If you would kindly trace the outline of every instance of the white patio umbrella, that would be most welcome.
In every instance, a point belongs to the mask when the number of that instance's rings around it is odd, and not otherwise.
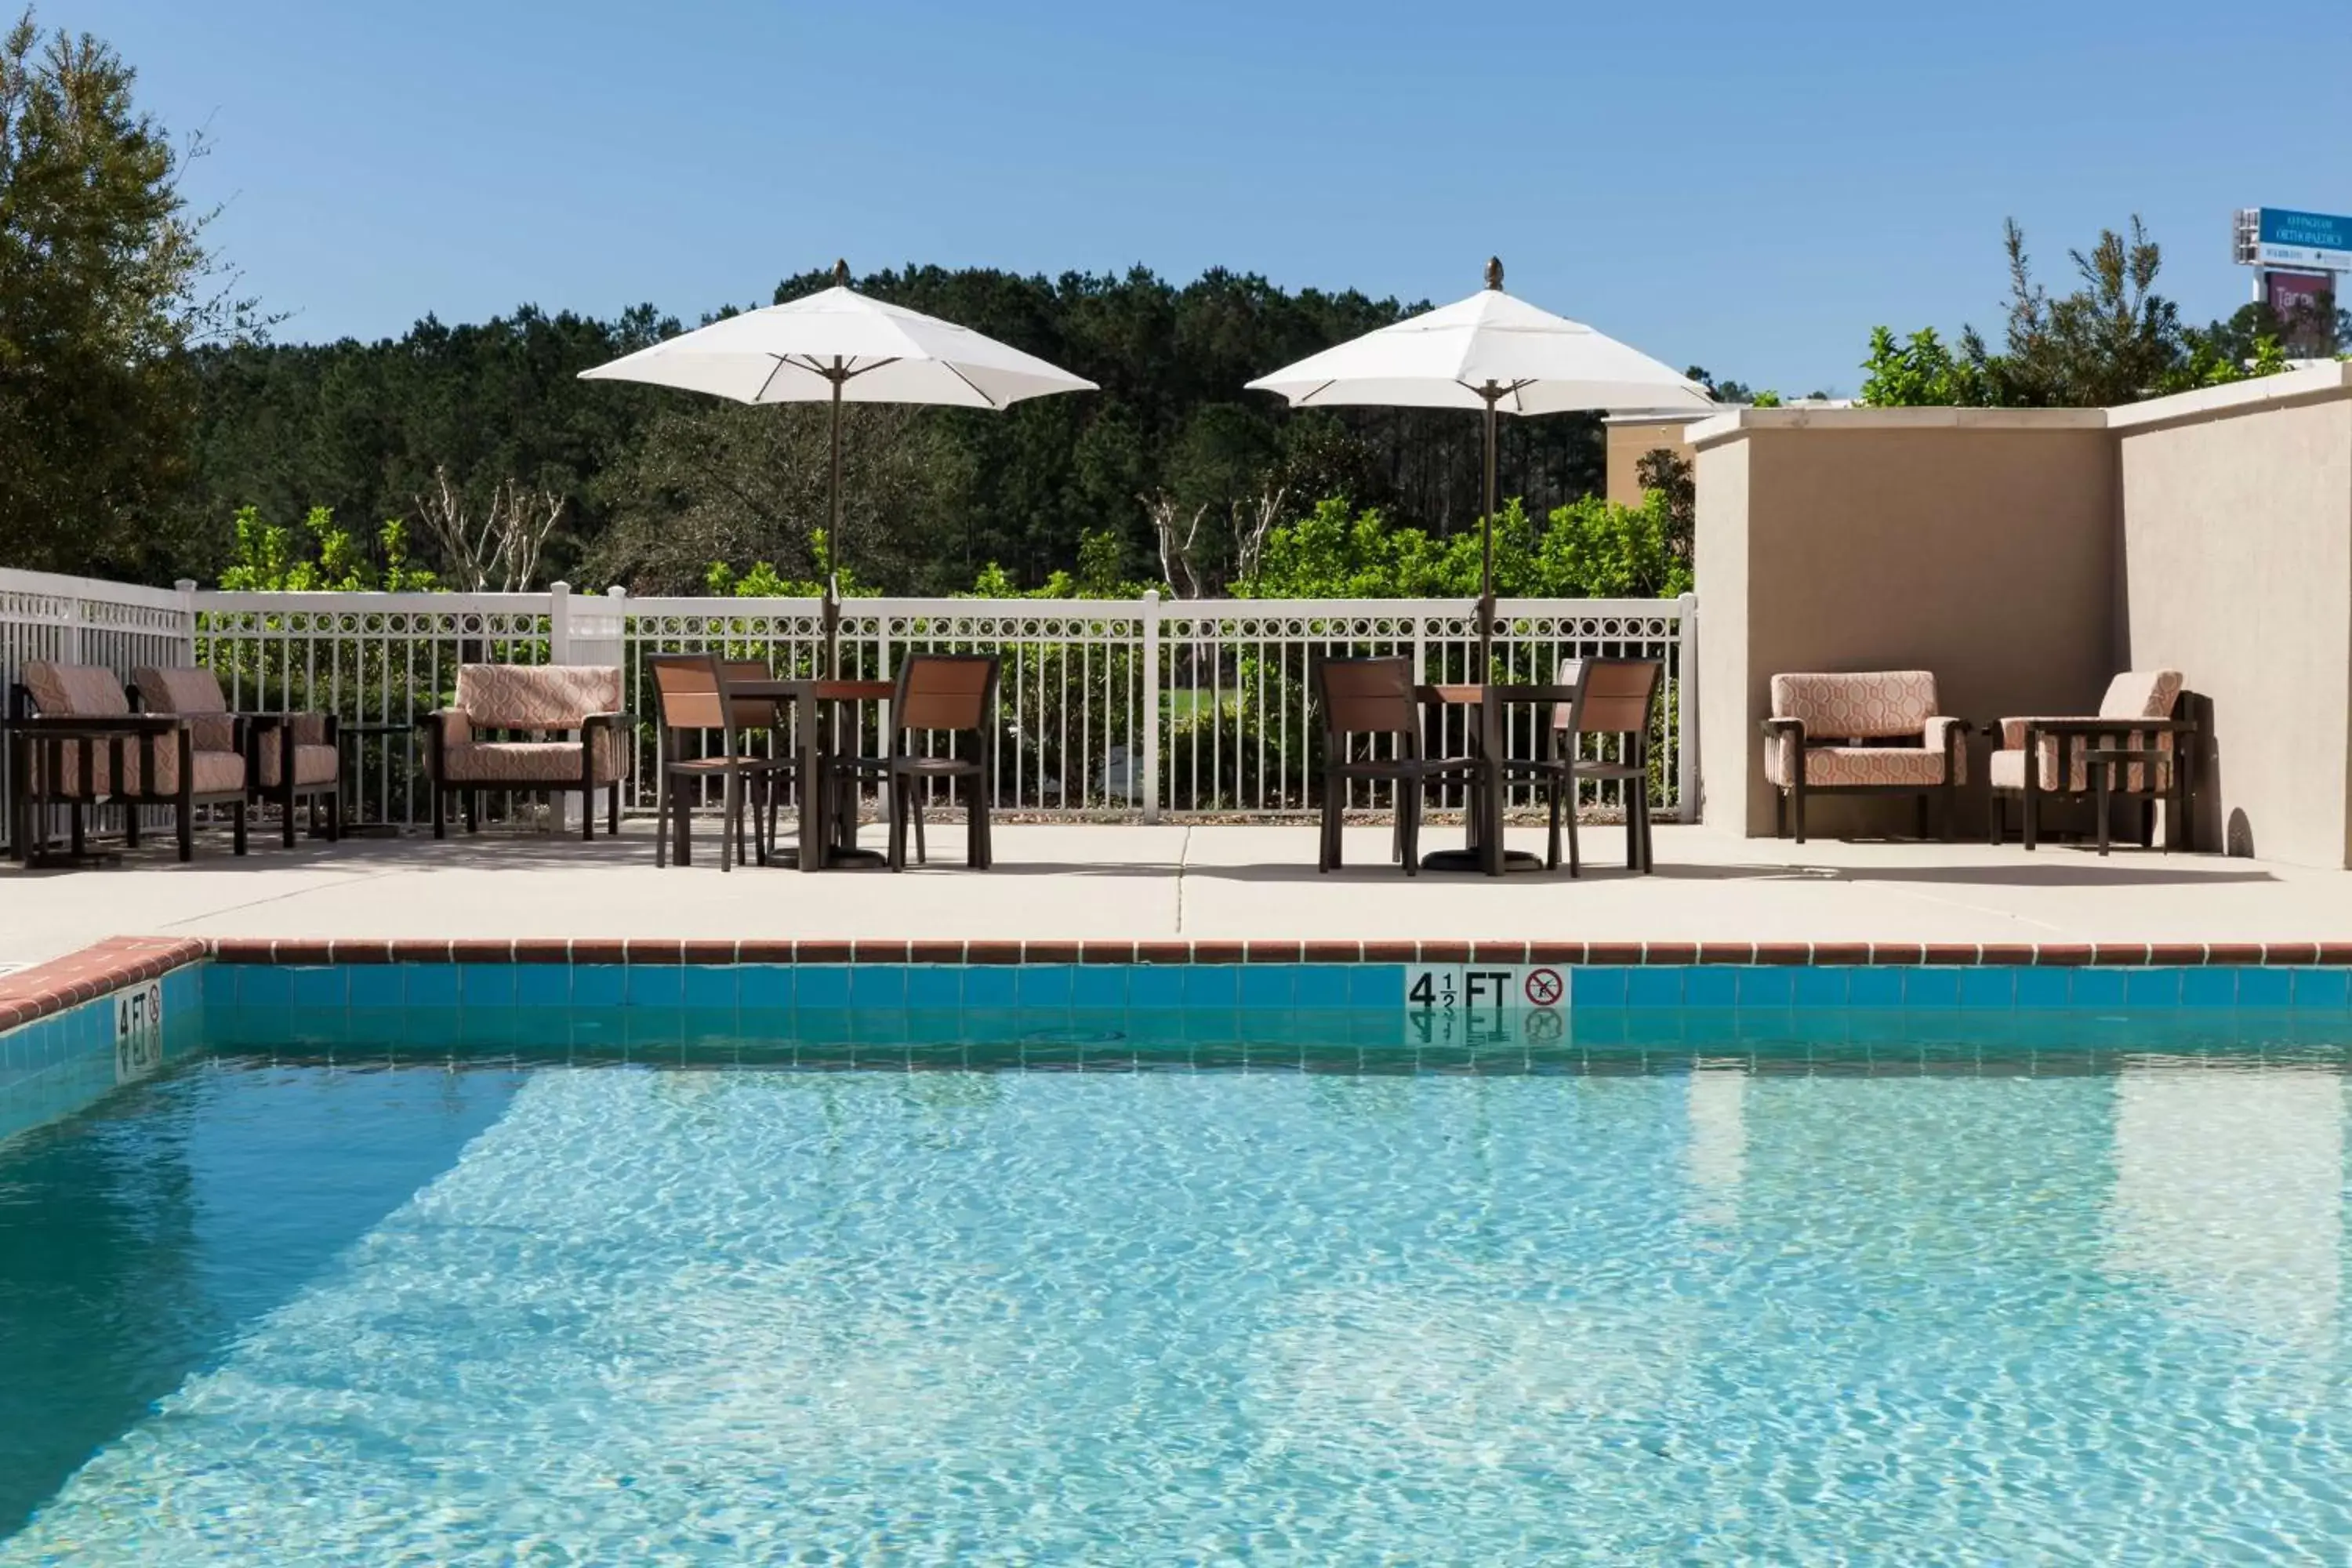
[[[1502,291],[1502,262],[1489,258],[1484,290],[1467,299],[1368,333],[1248,383],[1249,388],[1281,393],[1293,406],[1368,405],[1480,408],[1485,412],[1484,548],[1479,625],[1480,678],[1490,657],[1495,612],[1492,523],[1496,505],[1496,416],[1599,409],[1698,409],[1716,406],[1706,389],[1664,364],[1581,323],[1553,315]]]
[[[847,263],[836,261],[833,287],[808,297],[727,318],[580,374],[583,379],[621,379],[683,388],[750,404],[828,402],[832,406],[829,529],[826,552],[826,671],[836,668],[838,607],[834,581],[841,529],[841,407],[845,402],[911,404],[1001,409],[1028,397],[1097,388],[1095,384],[964,327],[857,294],[849,289]]]

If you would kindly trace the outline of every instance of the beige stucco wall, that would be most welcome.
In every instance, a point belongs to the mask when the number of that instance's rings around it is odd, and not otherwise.
[[[1692,455],[1685,437],[1691,419],[1666,421],[1624,419],[1612,421],[1606,426],[1605,467],[1606,500],[1625,506],[1639,506],[1643,493],[1637,471],[1640,460],[1651,451],[1662,447],[1673,449],[1687,458]]]
[[[2200,844],[2293,863],[2352,865],[2352,387],[2339,385],[2304,404],[2251,404],[2168,422],[2151,405],[2116,412],[2123,495],[2124,647],[2132,665],[2181,668],[2191,689],[2209,699],[2212,735],[2197,811]]]
[[[1775,672],[1918,668],[1936,672],[1944,711],[1979,722],[2015,713],[2089,711],[2113,671],[2116,627],[2116,492],[2114,447],[2099,411],[1905,410],[1753,411],[1696,429],[1702,796],[1707,821],[1753,835],[1772,831],[1773,795],[1763,780],[1759,721],[1769,711],[1769,679]],[[1911,802],[1819,796],[1809,806],[1809,827],[1822,833],[1911,831]],[[1981,831],[1981,766],[1973,770],[1960,831]]]

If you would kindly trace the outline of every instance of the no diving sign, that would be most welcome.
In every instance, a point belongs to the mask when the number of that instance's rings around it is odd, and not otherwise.
[[[1539,965],[1475,964],[1471,965],[1406,965],[1404,1004],[1408,1009],[1444,1012],[1483,1012],[1528,1009],[1564,1009],[1569,1004],[1567,977],[1560,969]]]

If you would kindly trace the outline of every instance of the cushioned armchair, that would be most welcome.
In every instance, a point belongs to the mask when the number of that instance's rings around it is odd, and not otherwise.
[[[16,811],[13,838],[22,859],[35,859],[37,814],[47,805],[69,807],[72,854],[83,853],[86,808],[109,805],[127,807],[125,837],[132,847],[140,841],[139,806],[170,806],[175,809],[178,859],[192,858],[194,808],[202,805],[231,809],[235,853],[246,853],[248,772],[241,721],[227,713],[194,717],[167,713],[133,713],[121,679],[107,668],[34,660],[24,665],[12,697],[8,727],[13,733],[11,797]]]
[[[230,711],[216,675],[201,667],[143,667],[132,670],[132,688],[146,712],[185,716],[195,722],[201,745],[224,738],[223,721],[237,726],[234,747],[245,755],[249,793],[280,806],[283,846],[294,847],[296,805],[306,801],[312,809],[314,829],[321,803],[325,810],[326,836],[331,842],[341,839],[340,773],[335,716],[327,713],[306,712],[236,715]]]
[[[2000,748],[1990,755],[1988,771],[1992,795],[1988,835],[1994,845],[2002,842],[2007,800],[2019,799],[2022,844],[2029,850],[2037,845],[2043,797],[2097,798],[2100,851],[2107,847],[2106,796],[2116,795],[2168,803],[2168,847],[2187,846],[2189,745],[2194,741],[2196,723],[2179,716],[2185,684],[2181,671],[2126,671],[2113,678],[2095,716],[2005,718],[1999,724]],[[2143,816],[2143,844],[2152,840],[2153,813]]]
[[[593,838],[594,791],[607,791],[608,833],[618,834],[619,783],[630,776],[632,732],[622,705],[623,674],[619,667],[461,665],[453,705],[417,721],[425,730],[435,837],[446,838],[446,798],[462,794],[467,832],[478,830],[479,795],[484,792],[581,792],[583,798],[583,837]]]
[[[1929,798],[1939,800],[1945,838],[1952,837],[1956,790],[1966,778],[1966,722],[1939,712],[1935,677],[1927,671],[1776,674],[1770,681],[1771,716],[1764,721],[1766,776],[1776,790],[1776,836],[1792,831],[1796,843],[1805,841],[1805,802],[1811,794],[1913,795],[1919,797],[1919,834],[1927,836]]]

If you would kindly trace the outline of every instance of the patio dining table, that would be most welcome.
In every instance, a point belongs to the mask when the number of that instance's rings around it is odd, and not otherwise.
[[[1580,690],[1577,682],[1562,683],[1430,683],[1416,688],[1416,699],[1435,715],[1452,707],[1471,710],[1467,738],[1473,755],[1484,763],[1465,819],[1465,847],[1437,850],[1423,857],[1423,868],[1448,871],[1480,870],[1490,876],[1542,868],[1542,858],[1524,851],[1508,851],[1503,844],[1504,765],[1509,760],[1507,714],[1512,707],[1549,708],[1571,703]]]
[[[889,701],[896,693],[893,681],[828,679],[730,680],[727,689],[735,698],[790,702],[794,710],[793,742],[798,752],[799,803],[796,848],[792,860],[803,872],[855,865],[878,865],[886,858],[877,852],[860,848],[856,844],[856,817],[854,805],[846,812],[837,811],[829,776],[839,753],[839,713],[845,705]]]

